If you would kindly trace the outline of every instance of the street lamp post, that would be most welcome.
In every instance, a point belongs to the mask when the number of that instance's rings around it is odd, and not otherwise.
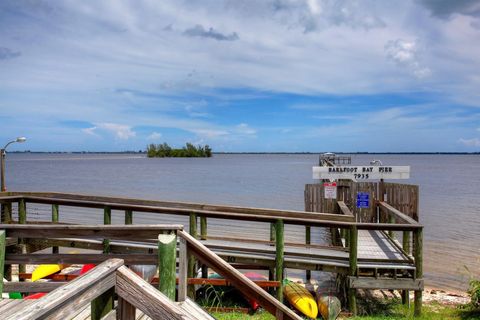
[[[16,142],[21,143],[25,142],[27,138],[23,137],[17,137],[16,139],[7,143],[4,147],[5,148],[0,149],[0,153],[1,171],[1,192],[5,192],[6,191],[5,178],[5,164],[6,148],[11,144]]]

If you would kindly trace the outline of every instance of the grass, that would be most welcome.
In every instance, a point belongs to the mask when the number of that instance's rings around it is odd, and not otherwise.
[[[341,317],[338,319],[361,320],[391,320],[395,319],[430,320],[455,320],[480,319],[480,310],[473,311],[467,308],[461,308],[451,305],[444,305],[437,303],[424,304],[422,311],[422,316],[417,318],[413,317],[413,306],[409,309],[395,300],[384,301],[380,303],[373,303],[377,306],[371,308],[371,315],[367,316],[348,317],[350,318]],[[217,319],[222,320],[272,320],[276,318],[264,311],[251,315],[236,313],[215,313],[211,314]],[[361,309],[365,312],[365,308]]]

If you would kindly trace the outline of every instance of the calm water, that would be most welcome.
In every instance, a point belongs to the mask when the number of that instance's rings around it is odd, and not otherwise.
[[[173,200],[303,210],[303,192],[305,184],[314,182],[311,177],[311,168],[318,160],[317,155],[217,155],[208,159],[150,159],[136,155],[8,154],[7,159],[7,187],[13,191],[52,191],[124,196],[150,199]],[[440,288],[465,290],[469,278],[465,265],[477,276],[480,274],[480,155],[353,155],[353,164],[364,165],[375,157],[382,160],[384,165],[411,165],[411,179],[405,182],[420,185],[420,219],[425,226],[424,237],[425,247],[424,268],[427,285]]]

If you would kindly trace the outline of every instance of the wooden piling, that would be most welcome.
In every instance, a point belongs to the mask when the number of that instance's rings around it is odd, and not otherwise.
[[[404,251],[408,254],[410,254],[410,231],[403,231],[402,243],[402,247]]]
[[[111,208],[107,206],[105,207],[104,208],[104,225],[110,225],[111,223]],[[110,253],[110,240],[108,239],[104,239],[103,242],[103,253]]]
[[[197,214],[192,212],[189,217],[189,232],[192,237],[196,238],[197,236]],[[196,271],[195,269],[196,263],[194,255],[190,253],[188,253],[188,278],[194,278],[196,275]],[[188,297],[194,300],[195,298],[195,289],[194,285],[188,285],[187,292]]]
[[[91,302],[91,320],[100,320],[110,312],[114,307],[114,303],[115,287],[109,289],[102,294],[96,298]]]
[[[305,226],[305,242],[307,245],[311,244],[311,227],[309,226]],[[311,270],[306,270],[305,272],[306,280],[307,282],[311,280]]]
[[[275,242],[276,237],[275,224],[276,223],[270,223],[270,240],[272,243]],[[274,267],[270,267],[269,270],[269,280],[272,281],[275,279],[275,271]],[[272,244],[271,244],[272,246],[274,245]]]
[[[207,239],[207,217],[203,215],[201,216],[200,217],[200,239],[205,240]],[[208,268],[206,265],[202,264],[201,268],[202,278],[208,278]]]
[[[177,238],[176,234],[173,232],[168,234],[160,234],[158,237],[158,254],[159,276],[159,291],[164,294],[173,301],[175,300],[176,282],[176,250]]]
[[[52,223],[58,223],[59,221],[59,205],[57,204],[53,204],[51,210],[52,208]],[[52,249],[52,253],[54,254],[58,254],[59,252],[59,247],[57,246],[53,246]]]
[[[12,204],[10,203],[5,203],[3,206],[3,222],[7,224],[12,222]]]
[[[350,239],[349,256],[350,267],[349,268],[349,276],[357,276],[357,259],[358,233],[356,225],[352,226],[351,225],[349,239]],[[356,296],[356,289],[352,288],[348,288],[348,294],[349,308],[353,315],[357,315]]]
[[[20,199],[19,203],[18,204],[18,223],[21,224],[26,224],[27,220],[27,216],[26,203],[24,199]],[[18,240],[21,248],[22,253],[26,254],[26,248],[25,239],[22,238]],[[26,271],[26,265],[21,264],[20,263],[18,267],[19,273],[25,273]]]
[[[129,225],[133,224],[133,211],[131,210],[125,210],[125,225]]]
[[[0,300],[2,299],[3,287],[4,268],[6,243],[5,244],[6,239],[5,234],[5,230],[0,230],[0,279],[3,281],[0,281]]]
[[[277,299],[281,302],[283,302],[283,285],[284,263],[284,221],[280,219],[275,222],[276,238],[276,262],[275,273],[276,281],[279,281],[279,286],[277,289]]]
[[[416,270],[416,278],[420,280],[423,276],[423,229],[421,228],[414,231],[414,254]],[[422,295],[423,291],[417,289],[414,293],[414,316],[420,316],[422,311]]]

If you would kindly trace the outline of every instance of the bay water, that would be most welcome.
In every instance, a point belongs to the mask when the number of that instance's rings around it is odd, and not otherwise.
[[[7,155],[7,186],[9,191],[53,191],[174,201],[180,201],[282,209],[304,210],[304,185],[315,182],[312,178],[312,167],[318,163],[318,155],[312,154],[216,154],[211,158],[147,158],[142,154],[66,154],[12,153]],[[480,155],[404,154],[390,155],[352,154],[352,165],[368,165],[372,159],[380,159],[384,165],[411,165],[411,179],[399,182],[420,185],[420,220],[424,227],[424,272],[427,286],[435,288],[464,291],[467,287],[470,276],[480,277]],[[92,223],[81,211],[69,212],[71,222]],[[151,219],[149,215],[141,215],[141,221],[160,223],[168,220]],[[229,228],[218,221],[216,229]],[[177,217],[170,217],[169,223]],[[293,228],[292,232],[302,231]]]

